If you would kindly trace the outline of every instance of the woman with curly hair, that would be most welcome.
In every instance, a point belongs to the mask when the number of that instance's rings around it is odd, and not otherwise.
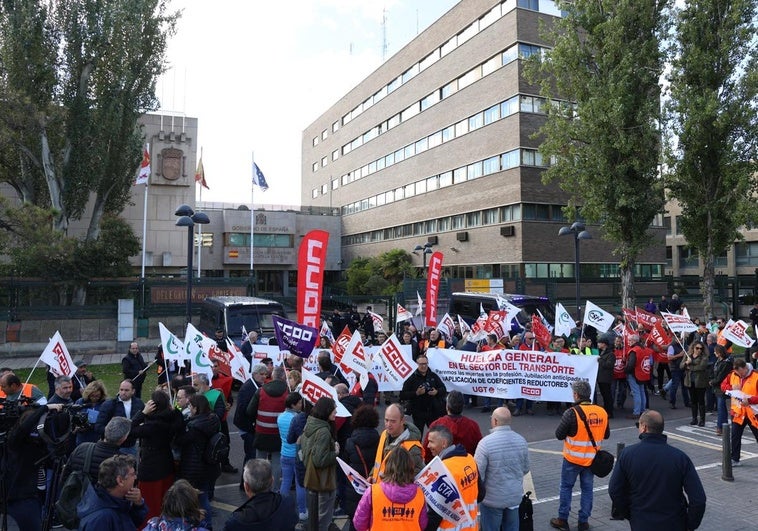
[[[84,428],[78,428],[76,436],[76,445],[86,442],[97,442],[100,436],[94,429],[97,419],[99,410],[107,397],[107,392],[103,383],[98,380],[94,380],[85,386],[82,392],[82,396],[74,403],[77,405],[83,405],[88,419],[88,426]]]

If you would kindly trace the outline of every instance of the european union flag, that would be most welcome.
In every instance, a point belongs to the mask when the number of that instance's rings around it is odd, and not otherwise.
[[[262,172],[255,162],[253,162],[253,184],[259,186],[262,191],[267,191],[268,187],[264,174]]]

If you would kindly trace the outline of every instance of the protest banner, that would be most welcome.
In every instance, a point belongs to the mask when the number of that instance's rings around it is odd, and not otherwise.
[[[435,456],[430,463],[419,472],[415,481],[422,491],[429,506],[445,519],[462,528],[474,525],[468,512],[455,478],[439,457]],[[474,481],[477,474],[473,473]]]
[[[412,373],[415,369],[416,365],[412,360],[410,353],[411,349],[410,345],[406,345],[404,350],[394,333],[389,339],[382,344],[374,353],[373,357],[374,361],[373,366],[378,362],[381,364],[383,373],[390,382],[400,391],[404,382]]]
[[[681,315],[665,312],[661,312],[661,315],[667,324],[670,331],[675,334],[683,333],[689,333],[695,331],[698,327],[687,317]]]
[[[302,384],[300,393],[306,399],[314,405],[317,400],[323,396],[331,397],[335,402],[337,412],[335,416],[342,417],[350,417],[351,415],[347,409],[339,400],[337,394],[336,389],[328,384],[321,378],[307,369],[302,369]]]
[[[571,383],[578,380],[588,380],[594,393],[594,389],[598,367],[597,358],[593,356],[579,356],[550,352],[507,350],[480,352],[470,352],[448,349],[437,349],[434,355],[429,357],[429,366],[444,382],[448,391],[457,390],[465,394],[503,398],[525,398],[535,400],[563,402],[573,402]]]
[[[725,326],[722,334],[726,339],[739,346],[746,348],[750,348],[756,340],[752,338],[747,334],[748,324],[741,320],[734,321],[730,319]]]

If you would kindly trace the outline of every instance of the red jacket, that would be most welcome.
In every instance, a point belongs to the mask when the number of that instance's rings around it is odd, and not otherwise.
[[[482,434],[480,429],[478,423],[471,419],[460,415],[445,415],[432,422],[430,429],[435,426],[442,425],[448,428],[453,435],[453,444],[461,444],[465,448],[467,453],[474,455],[477,445],[482,438]],[[428,446],[428,430],[423,439],[424,454],[428,463],[433,457]]]

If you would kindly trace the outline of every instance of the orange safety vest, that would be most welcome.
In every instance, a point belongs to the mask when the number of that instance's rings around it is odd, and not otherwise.
[[[393,502],[385,495],[379,483],[371,486],[372,508],[372,515],[371,530],[416,531],[421,531],[419,519],[420,515],[425,503],[424,495],[418,485],[416,488],[416,494],[412,500],[406,504],[402,504]]]
[[[596,454],[596,450],[593,446],[584,422],[576,414],[577,431],[575,436],[567,436],[564,441],[563,455],[566,460],[574,464],[581,466],[590,466]],[[581,408],[585,415],[596,444],[598,451],[601,447],[601,442],[604,438],[608,422],[607,412],[600,406],[588,404],[576,406]]]
[[[375,483],[379,483],[381,480],[380,474],[384,471],[387,456],[390,454],[387,451],[387,455],[383,455],[385,447],[385,443],[387,438],[387,432],[385,429],[381,434],[375,458],[372,474]],[[421,450],[422,460],[424,455],[424,450],[420,441],[414,440],[405,440],[400,445],[410,452],[411,448],[417,447]]]
[[[21,392],[20,396],[24,396],[30,399],[32,398],[32,390],[34,386],[33,384],[23,383]],[[0,389],[0,398],[7,398],[6,393]]]
[[[732,390],[735,385],[740,386],[740,390],[745,394],[753,396],[758,395],[758,372],[752,371],[743,381],[740,377],[734,370],[729,376],[729,386]],[[754,427],[758,428],[758,418],[756,418],[756,413],[751,406],[743,407],[738,399],[732,397],[731,402],[731,410],[733,421],[742,425],[745,418],[746,417]]]
[[[457,484],[462,496],[462,501],[471,518],[474,525],[456,524],[446,519],[442,520],[438,529],[447,529],[457,531],[479,531],[476,524],[478,509],[477,501],[478,493],[478,478],[479,476],[477,466],[473,456],[468,454],[465,456],[456,456],[447,458],[443,460],[444,464],[450,471]]]

